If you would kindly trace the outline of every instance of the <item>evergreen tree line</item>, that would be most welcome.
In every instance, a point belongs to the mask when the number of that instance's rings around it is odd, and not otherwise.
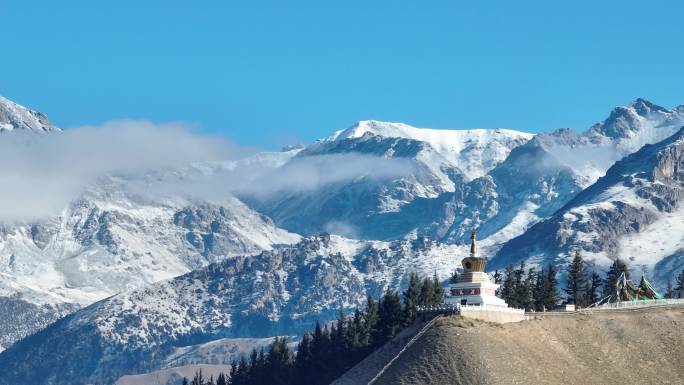
[[[495,271],[494,276],[495,282],[501,285],[497,295],[504,299],[511,307],[522,308],[528,311],[541,311],[553,309],[562,298],[558,289],[557,272],[553,266],[538,271],[533,267],[526,270],[525,263],[521,262],[520,266],[516,269],[510,264],[503,273]],[[615,260],[603,276],[587,264],[577,251],[567,267],[567,284],[562,290],[565,294],[565,299],[567,303],[582,307],[590,306],[615,293],[616,284],[622,273],[630,280],[630,274],[626,264],[619,259]],[[677,298],[684,284],[684,270],[677,276],[674,288],[671,280],[668,280],[667,289],[664,294],[666,298]]]
[[[595,271],[588,272],[588,266],[577,251],[574,257],[568,267],[568,284],[565,290],[569,303],[573,303],[581,307],[585,307],[595,303],[611,295],[616,294],[616,288],[618,280],[623,272],[628,280],[631,279],[627,265],[623,261],[616,259],[611,265],[603,278]],[[684,270],[676,278],[677,287],[673,288],[671,279],[668,280],[665,293],[663,293],[666,298],[676,298],[684,284]],[[600,286],[603,290],[599,291]]]
[[[526,263],[522,262],[516,270],[511,264],[505,270],[502,275],[497,269],[494,275],[495,283],[501,284],[498,293],[499,297],[503,299],[512,307],[524,309],[527,311],[543,311],[553,309],[560,299],[557,276],[557,270],[551,265],[538,271],[533,267],[526,269]]]
[[[682,291],[684,288],[684,271],[683,269],[676,278],[675,282],[676,286],[674,288],[671,279],[668,279],[667,285],[667,289],[665,294],[666,298],[684,298],[682,295]]]
[[[337,320],[327,325],[321,325],[318,321],[313,332],[305,332],[295,351],[289,348],[287,337],[277,337],[267,349],[253,350],[248,358],[243,357],[239,360],[232,363],[229,375],[222,374],[215,378],[205,379],[201,371],[197,372],[192,380],[184,379],[182,385],[288,385],[292,384],[325,385],[331,382],[415,321],[418,306],[434,306],[443,302],[444,291],[436,275],[431,278],[420,279],[417,274],[410,273],[407,289],[401,294],[389,288],[377,302],[369,296],[363,309],[358,309],[348,317],[340,306]]]

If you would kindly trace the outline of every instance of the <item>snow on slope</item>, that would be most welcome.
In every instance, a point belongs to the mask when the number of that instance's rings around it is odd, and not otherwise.
[[[318,236],[305,238],[297,244],[247,257],[231,258],[167,281],[159,282],[144,288],[122,293],[82,309],[50,326],[45,331],[20,341],[0,355],[0,369],[4,374],[0,382],[22,378],[40,385],[49,380],[52,385],[79,383],[111,383],[124,374],[146,372],[172,364],[190,352],[198,353],[211,351],[214,345],[205,342],[222,338],[251,337],[264,337],[276,335],[300,335],[303,329],[311,329],[316,320],[333,320],[340,305],[349,310],[362,305],[368,294],[376,298],[388,287],[398,288],[405,283],[408,272],[413,271],[429,276],[436,272],[442,279],[446,279],[468,251],[466,246],[450,246],[437,243],[425,238],[392,242],[358,241],[323,234]]]
[[[64,210],[60,216],[43,222],[5,228],[0,238],[0,295],[9,296],[18,294],[24,299],[35,304],[56,303],[71,303],[85,305],[119,292],[173,277],[226,257],[253,253],[271,249],[272,245],[296,242],[300,237],[277,228],[266,218],[252,211],[235,198],[229,197],[216,204],[178,200],[172,201],[152,202],[126,194],[120,181],[112,181],[95,188]]]
[[[481,175],[497,165],[515,148],[527,142],[532,135],[508,130],[472,130],[468,131],[420,129],[401,124],[365,121],[308,146],[282,167],[286,169],[299,163],[314,162],[318,158],[337,157],[390,160],[403,165],[401,175],[380,179],[360,172],[357,178],[339,183],[332,183],[314,191],[290,192],[259,198],[240,196],[256,209],[270,216],[280,227],[305,235],[311,235],[326,231],[350,237],[387,240],[401,238],[414,231],[420,232],[427,225],[432,225],[434,218],[429,217],[437,212],[445,193],[460,194],[467,179]],[[348,164],[341,162],[329,166],[344,170]],[[427,232],[431,237],[437,233]]]
[[[39,112],[31,110],[0,96],[0,133],[16,130],[27,130],[37,132],[46,132],[61,131],[49,122],[47,116]]]
[[[562,264],[570,255],[573,250],[580,250],[586,259],[599,266],[606,267],[616,258],[624,259],[635,273],[654,274],[658,279],[657,284],[663,286],[668,278],[672,279],[681,264],[670,259],[677,258],[684,245],[684,158],[684,127],[675,134],[655,145],[647,145],[613,165],[603,177],[586,189],[550,218],[533,226],[524,234],[507,242],[494,259],[493,265],[498,267],[526,258],[534,262]]]
[[[638,99],[626,106],[616,107],[604,121],[596,124],[581,135],[576,135],[568,130],[559,130],[549,134],[541,134],[537,138],[555,159],[573,170],[582,178],[584,187],[589,185],[605,174],[606,170],[617,161],[630,154],[635,152],[645,145],[659,142],[673,135],[684,123],[684,106],[679,107],[669,110],[642,99]]]
[[[402,138],[411,139],[427,143],[446,159],[461,169],[469,180],[483,175],[499,163],[504,160],[512,148],[532,138],[533,134],[507,129],[470,129],[466,130],[417,128],[401,123],[395,123],[368,120],[361,121],[346,129],[338,131],[324,141],[339,141],[354,138],[359,138],[369,133],[375,135],[388,138]]]

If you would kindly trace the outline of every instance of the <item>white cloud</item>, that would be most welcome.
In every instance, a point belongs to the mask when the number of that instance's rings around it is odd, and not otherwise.
[[[220,167],[222,160],[242,159],[256,150],[237,146],[225,139],[192,133],[188,126],[181,124],[155,124],[144,121],[116,121],[99,126],[79,127],[48,135],[14,132],[0,135],[0,222],[27,221],[57,214],[99,178],[108,175],[116,175],[126,180],[129,193],[142,194],[148,199],[179,197],[212,200],[220,200],[230,194],[238,194],[267,197],[271,194],[310,191],[335,183],[342,183],[360,178],[377,179],[400,177],[414,172],[413,162],[405,159],[391,159],[355,154],[337,154],[295,158],[278,169],[252,162],[244,162],[249,166],[237,167]],[[206,167],[194,168],[188,165],[205,161],[214,165],[213,172],[207,173]]]
[[[143,121],[115,121],[99,126],[89,126],[70,129],[60,133],[42,135],[14,131],[0,135],[0,221],[28,220],[58,213],[70,201],[79,195],[86,186],[95,182],[99,176],[110,174],[133,175],[151,170],[175,168],[196,161],[221,159],[240,155],[243,150],[219,138],[193,134],[185,124],[155,124]]]

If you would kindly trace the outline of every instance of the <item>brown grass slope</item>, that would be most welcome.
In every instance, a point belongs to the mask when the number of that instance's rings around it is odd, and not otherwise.
[[[619,312],[549,316],[538,319],[514,324],[498,325],[472,321],[456,317],[442,318],[395,361],[374,385],[422,384],[436,385],[521,384],[601,384],[684,384],[684,306]]]

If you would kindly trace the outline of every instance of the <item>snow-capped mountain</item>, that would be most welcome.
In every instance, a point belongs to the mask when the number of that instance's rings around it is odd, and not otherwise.
[[[252,210],[228,193],[216,195],[221,199],[204,200],[192,198],[166,197],[139,193],[131,186],[141,181],[111,175],[102,177],[66,206],[59,214],[24,222],[0,221],[0,304],[11,311],[0,314],[0,350],[73,310],[120,292],[177,276],[219,260],[237,255],[248,255],[271,249],[275,245],[297,242],[301,237],[276,227],[270,219]],[[6,133],[0,141],[27,130],[54,135],[63,134],[48,123],[45,115],[25,108],[3,98],[0,102],[0,121]],[[189,167],[182,174],[209,172],[215,168],[262,167],[278,167],[299,151],[294,149],[286,152],[263,153],[237,161],[226,161],[218,165],[198,164]],[[146,177],[153,180],[177,178],[177,173],[165,171]]]
[[[532,138],[533,134],[507,129],[476,129],[462,130],[417,128],[401,123],[393,123],[368,120],[361,121],[346,129],[338,131],[331,136],[321,141],[321,143],[337,142],[362,137],[369,134],[386,138],[401,138],[414,140],[428,144],[433,150],[462,172],[468,181],[484,175],[507,157],[512,149]]]
[[[0,295],[25,302],[26,313],[33,311],[35,306],[73,309],[126,290],[144,286],[154,282],[183,274],[221,259],[237,255],[247,255],[270,249],[274,245],[296,242],[300,237],[278,228],[267,218],[251,210],[235,198],[228,197],[221,202],[197,202],[177,200],[151,202],[125,193],[119,183],[112,182],[95,187],[66,208],[59,216],[31,224],[4,226],[0,229]],[[5,346],[55,319],[46,316],[45,321],[28,328],[22,333],[0,331],[0,345]],[[64,315],[64,311],[55,311],[55,317]]]
[[[442,217],[435,222],[436,238],[449,242],[462,241],[467,234],[467,227],[479,227],[481,237],[490,245],[500,244],[520,234],[536,222],[553,214],[585,188],[605,174],[606,170],[618,160],[635,151],[645,144],[658,142],[672,135],[684,122],[684,107],[678,107],[670,111],[639,98],[627,107],[616,107],[604,121],[593,126],[583,134],[576,134],[567,129],[560,129],[551,133],[541,133],[522,145],[513,149],[507,158],[484,176],[465,185],[462,192],[447,200],[443,207]]]
[[[306,147],[283,167],[318,157],[341,155],[369,156],[406,161],[406,172],[396,178],[374,179],[369,172],[351,180],[327,185],[312,191],[289,191],[265,197],[242,196],[251,206],[271,217],[278,225],[291,231],[307,235],[328,231],[365,239],[379,239],[388,240],[401,238],[412,232],[420,232],[425,225],[432,222],[432,218],[423,212],[416,212],[416,207],[434,206],[448,193],[459,193],[463,185],[487,172],[504,160],[511,150],[528,141],[533,135],[511,130],[447,130],[421,129],[402,124],[371,121],[362,121],[351,127]],[[340,168],[347,167],[344,163],[330,165]]]
[[[363,303],[367,294],[376,297],[388,286],[399,287],[409,271],[417,271],[425,275],[437,273],[444,279],[467,253],[467,248],[440,244],[425,238],[392,242],[358,241],[325,234],[307,238],[296,244],[249,257],[236,257],[219,262],[167,281],[156,283],[144,288],[126,292],[96,303],[60,320],[41,331],[13,345],[0,355],[1,384],[16,383],[20,378],[37,384],[112,383],[122,375],[153,370],[173,363],[182,347],[222,338],[255,337],[298,334],[305,328],[311,328],[316,319],[332,319],[340,305],[349,310]]]
[[[598,266],[608,265],[616,258],[624,259],[633,270],[653,276],[661,286],[676,272],[684,268],[684,210],[682,206],[684,199],[684,126],[672,136],[656,144],[644,146],[638,151],[615,163],[604,176],[579,194],[551,217],[535,225],[522,235],[507,242],[492,261],[495,267],[525,259],[542,264],[550,263],[559,264],[565,263],[573,250],[580,250],[584,256]],[[620,133],[633,131],[622,129]]]
[[[535,139],[544,149],[549,157],[553,158],[557,162],[571,169],[582,181],[584,188],[605,174],[606,170],[617,161],[630,154],[635,152],[645,145],[656,143],[674,134],[684,123],[684,106],[669,110],[642,99],[638,99],[627,106],[616,107],[604,121],[596,124],[583,133],[578,135],[567,129],[561,129],[551,133],[538,135]]]
[[[43,133],[50,132],[59,131],[59,128],[54,127],[49,121],[47,116],[42,113],[28,109],[5,98],[0,95],[0,133],[17,130],[24,130]]]

